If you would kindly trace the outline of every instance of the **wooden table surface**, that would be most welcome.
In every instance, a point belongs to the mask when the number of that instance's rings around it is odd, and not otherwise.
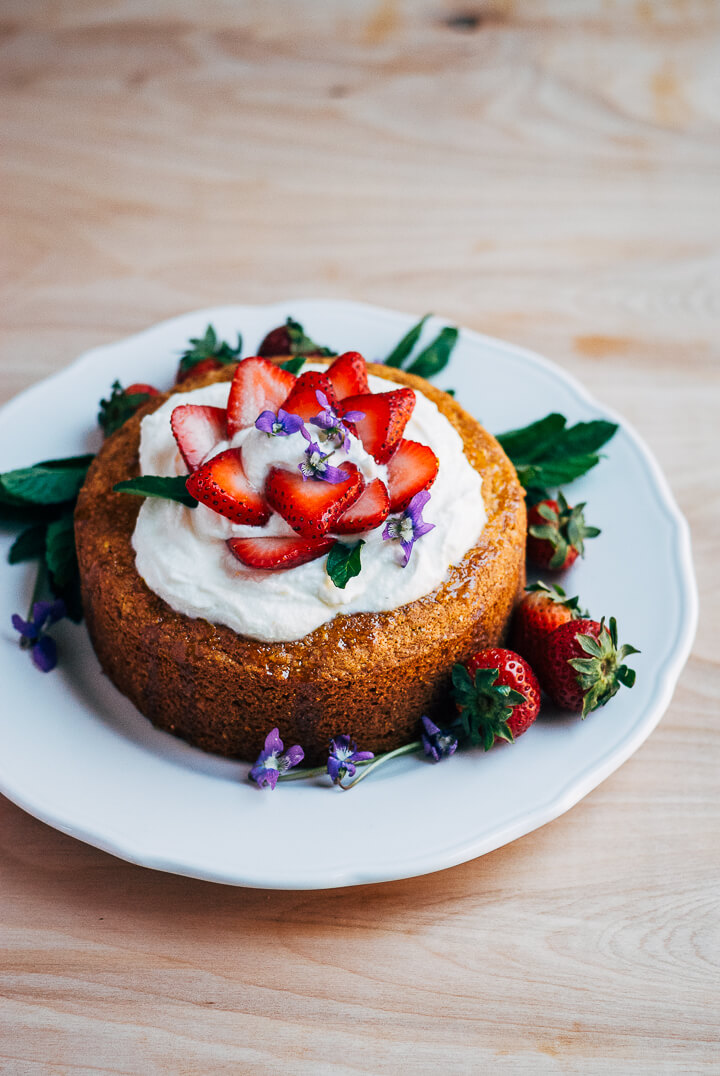
[[[720,615],[718,439],[720,291],[720,6],[712,0],[477,2],[374,0],[202,2],[188,0],[4,0],[1,18],[2,137],[0,399],[66,366],[80,352],[197,306],[309,296],[347,297],[420,313],[427,310],[545,353],[636,426],[657,455],[692,529],[702,611],[694,651],[663,722],[634,757],[571,812],[511,845],[465,865],[422,878],[331,892],[285,893],[224,888],[131,866],[54,831],[3,799],[0,804],[0,1071],[11,1073],[461,1072],[465,1073],[720,1073],[718,970]]]

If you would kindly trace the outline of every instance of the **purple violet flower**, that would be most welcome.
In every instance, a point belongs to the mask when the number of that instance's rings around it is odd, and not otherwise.
[[[342,447],[345,452],[349,452],[350,444],[350,432],[345,424],[346,421],[356,422],[365,417],[365,412],[353,411],[348,412],[341,418],[330,404],[326,396],[321,390],[317,390],[315,394],[322,411],[312,418],[310,422],[322,431],[318,438],[322,441],[334,441],[337,448]]]
[[[250,771],[249,776],[261,788],[268,786],[273,790],[277,783],[278,777],[300,763],[304,757],[303,749],[298,745],[291,747],[283,754],[284,745],[279,736],[279,728],[274,728],[266,737],[264,747]]]
[[[405,567],[409,561],[413,545],[418,539],[433,529],[435,525],[423,521],[422,512],[430,497],[430,492],[422,491],[413,497],[402,515],[389,517],[382,534],[383,540],[400,541],[404,556],[400,566]]]
[[[423,731],[421,736],[424,752],[436,763],[453,755],[458,746],[458,740],[450,732],[442,730],[437,726],[426,716],[422,716]]]
[[[280,408],[276,414],[270,410],[262,411],[255,423],[255,427],[269,436],[289,436],[299,431],[303,426],[303,420],[300,416],[289,413]]]
[[[351,739],[349,735],[342,735],[330,740],[330,752],[327,764],[327,771],[334,784],[339,784],[345,776],[352,777],[356,771],[354,763],[369,760],[375,757],[372,752],[357,750],[357,746]]]
[[[312,441],[310,434],[303,427],[302,434],[310,442],[305,452],[306,459],[297,466],[305,480],[312,478],[334,484],[346,481],[348,477],[347,472],[331,465],[326,462],[334,452],[323,453],[320,445]]]
[[[34,603],[30,620],[26,621],[17,614],[12,615],[12,625],[20,635],[20,646],[24,649],[30,649],[33,661],[37,668],[44,672],[50,672],[57,664],[57,648],[55,640],[44,632],[67,614],[63,600],[50,601],[42,601]]]

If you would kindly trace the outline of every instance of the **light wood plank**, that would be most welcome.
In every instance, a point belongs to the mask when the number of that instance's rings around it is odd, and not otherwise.
[[[720,703],[717,432],[720,301],[720,156],[718,94],[719,7],[702,1],[453,4],[447,1],[205,3],[128,0],[28,3],[5,0],[0,24],[3,195],[0,216],[0,400],[60,368],[81,351],[196,306],[301,295],[351,297],[420,313],[429,310],[546,353],[630,419],[654,449],[691,524],[703,603],[695,651],[667,716],[636,756],[567,816],[480,860],[426,878],[337,892],[296,894],[234,890],[137,869],[58,833],[0,801],[0,1070],[12,1073],[183,1073],[290,1072],[706,1073],[718,1072],[718,707]]]

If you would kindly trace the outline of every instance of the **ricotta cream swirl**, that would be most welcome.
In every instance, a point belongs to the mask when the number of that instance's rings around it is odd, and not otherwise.
[[[244,566],[228,550],[226,538],[295,534],[276,512],[263,528],[235,524],[201,504],[191,510],[173,501],[147,498],[141,506],[133,538],[137,570],[149,587],[175,610],[188,616],[224,625],[245,636],[268,642],[292,641],[303,637],[339,614],[389,611],[432,592],[444,579],[448,570],[476,543],[486,520],[480,476],[466,459],[459,434],[431,401],[416,391],[416,406],[403,436],[431,446],[440,465],[423,518],[436,526],[414,544],[408,566],[401,567],[402,553],[398,543],[381,539],[384,525],[362,534],[342,536],[349,544],[362,537],[361,572],[342,589],[336,588],[326,571],[326,556],[288,570],[262,571]],[[173,476],[187,473],[171,430],[170,415],[181,402],[226,407],[230,383],[225,381],[172,397],[141,424],[140,465],[142,474]],[[251,427],[215,447],[211,456],[230,446],[242,446],[243,466],[252,485],[262,490],[270,466],[282,466],[294,470],[303,458],[307,443],[299,433],[288,437],[272,437]],[[348,454],[339,448],[330,460],[335,467],[348,460],[356,464],[368,482],[377,476],[386,482],[387,468],[376,463],[354,436]],[[398,386],[384,378],[369,377],[371,392],[387,392]],[[304,369],[325,369],[309,364]]]

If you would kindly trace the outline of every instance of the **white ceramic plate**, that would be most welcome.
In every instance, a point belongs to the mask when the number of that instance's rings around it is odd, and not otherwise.
[[[623,640],[638,646],[636,686],[585,720],[548,713],[514,745],[463,753],[438,766],[417,758],[398,759],[347,795],[324,781],[291,783],[263,793],[246,781],[247,765],[211,757],[153,728],[101,673],[84,628],[62,623],[56,633],[62,653],[60,667],[48,676],[36,671],[9,626],[10,613],[27,610],[34,571],[6,565],[7,534],[0,552],[0,674],[4,688],[0,726],[0,791],[27,811],[60,830],[135,863],[194,877],[245,886],[299,889],[336,887],[402,878],[446,868],[488,852],[540,826],[569,809],[623,763],[649,735],[666,708],[694,637],[697,607],[688,531],[656,462],[634,432],[624,422],[607,449],[607,459],[572,487],[572,499],[589,501],[588,517],[604,529],[566,583],[596,615],[616,615]],[[296,301],[264,307],[228,307],[189,313],[115,344],[88,352],[69,368],[18,396],[3,410],[0,425],[0,470],[97,448],[96,410],[113,379],[171,384],[178,356],[188,337],[201,335],[210,321],[227,340],[242,330],[249,355],[267,331],[292,313],[318,341],[381,359],[415,319],[407,315],[348,302]],[[494,433],[520,426],[556,409],[572,422],[608,415],[576,382],[544,359],[506,343],[464,330],[449,367],[436,379],[440,387],[455,387],[460,401]],[[428,323],[424,341],[439,327]]]

